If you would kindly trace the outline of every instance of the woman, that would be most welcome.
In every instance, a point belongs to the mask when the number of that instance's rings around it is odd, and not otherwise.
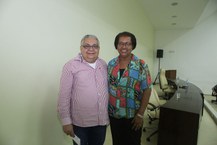
[[[132,52],[136,47],[137,42],[135,37],[132,33],[126,32],[122,32],[116,36],[114,44],[120,56],[114,58],[109,62],[108,67],[109,92],[109,113],[113,145],[140,145],[141,141],[142,130],[143,122],[143,116],[147,105],[149,100],[151,87],[151,78],[147,64],[142,60],[135,56]]]

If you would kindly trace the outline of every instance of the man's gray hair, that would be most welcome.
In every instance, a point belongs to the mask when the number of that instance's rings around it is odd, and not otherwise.
[[[83,44],[85,39],[88,38],[92,38],[96,39],[97,43],[97,45],[100,45],[99,39],[94,35],[88,34],[89,35],[85,35],[81,40],[81,47]]]

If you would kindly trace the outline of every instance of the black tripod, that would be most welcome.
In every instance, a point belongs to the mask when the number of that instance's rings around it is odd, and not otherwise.
[[[158,72],[155,79],[153,83],[155,86],[156,82],[156,81],[160,74],[160,57],[157,59],[159,59],[158,66]]]
[[[160,58],[163,58],[163,49],[157,49],[157,58],[159,59],[158,66],[158,72],[156,77],[153,83],[155,86],[156,82],[156,81],[160,74]]]

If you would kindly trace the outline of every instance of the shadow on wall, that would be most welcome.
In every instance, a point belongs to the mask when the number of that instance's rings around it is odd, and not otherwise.
[[[41,119],[41,126],[40,124],[41,129],[40,132],[39,130],[41,138],[40,139],[41,141],[41,145],[63,145],[63,142],[66,141],[66,135],[65,137],[62,131],[61,125],[58,119],[57,111],[57,98],[58,94],[56,88],[50,88],[48,91],[47,95],[45,97],[41,110],[41,116],[40,121]]]
[[[6,143],[4,143],[2,138],[0,133],[0,145],[4,145]],[[0,128],[0,130],[1,130],[1,129]]]
[[[41,82],[39,87],[40,88],[34,87],[38,89],[33,92],[35,92],[29,106],[29,110],[26,138],[26,145],[30,144],[33,145],[67,145],[72,144],[71,138],[68,137],[63,133],[61,125],[59,119],[58,121],[57,108],[57,102],[58,90],[56,86],[48,86],[48,83],[44,84],[46,83]]]

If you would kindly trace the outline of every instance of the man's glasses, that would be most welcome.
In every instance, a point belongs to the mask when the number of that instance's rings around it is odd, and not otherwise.
[[[119,42],[118,45],[120,47],[125,47],[123,46],[128,47],[132,46],[132,43],[128,42],[124,43],[123,42]]]
[[[91,48],[95,50],[99,49],[99,46],[97,45],[91,45],[93,46],[89,45],[82,45],[83,48],[87,50],[91,49]]]

